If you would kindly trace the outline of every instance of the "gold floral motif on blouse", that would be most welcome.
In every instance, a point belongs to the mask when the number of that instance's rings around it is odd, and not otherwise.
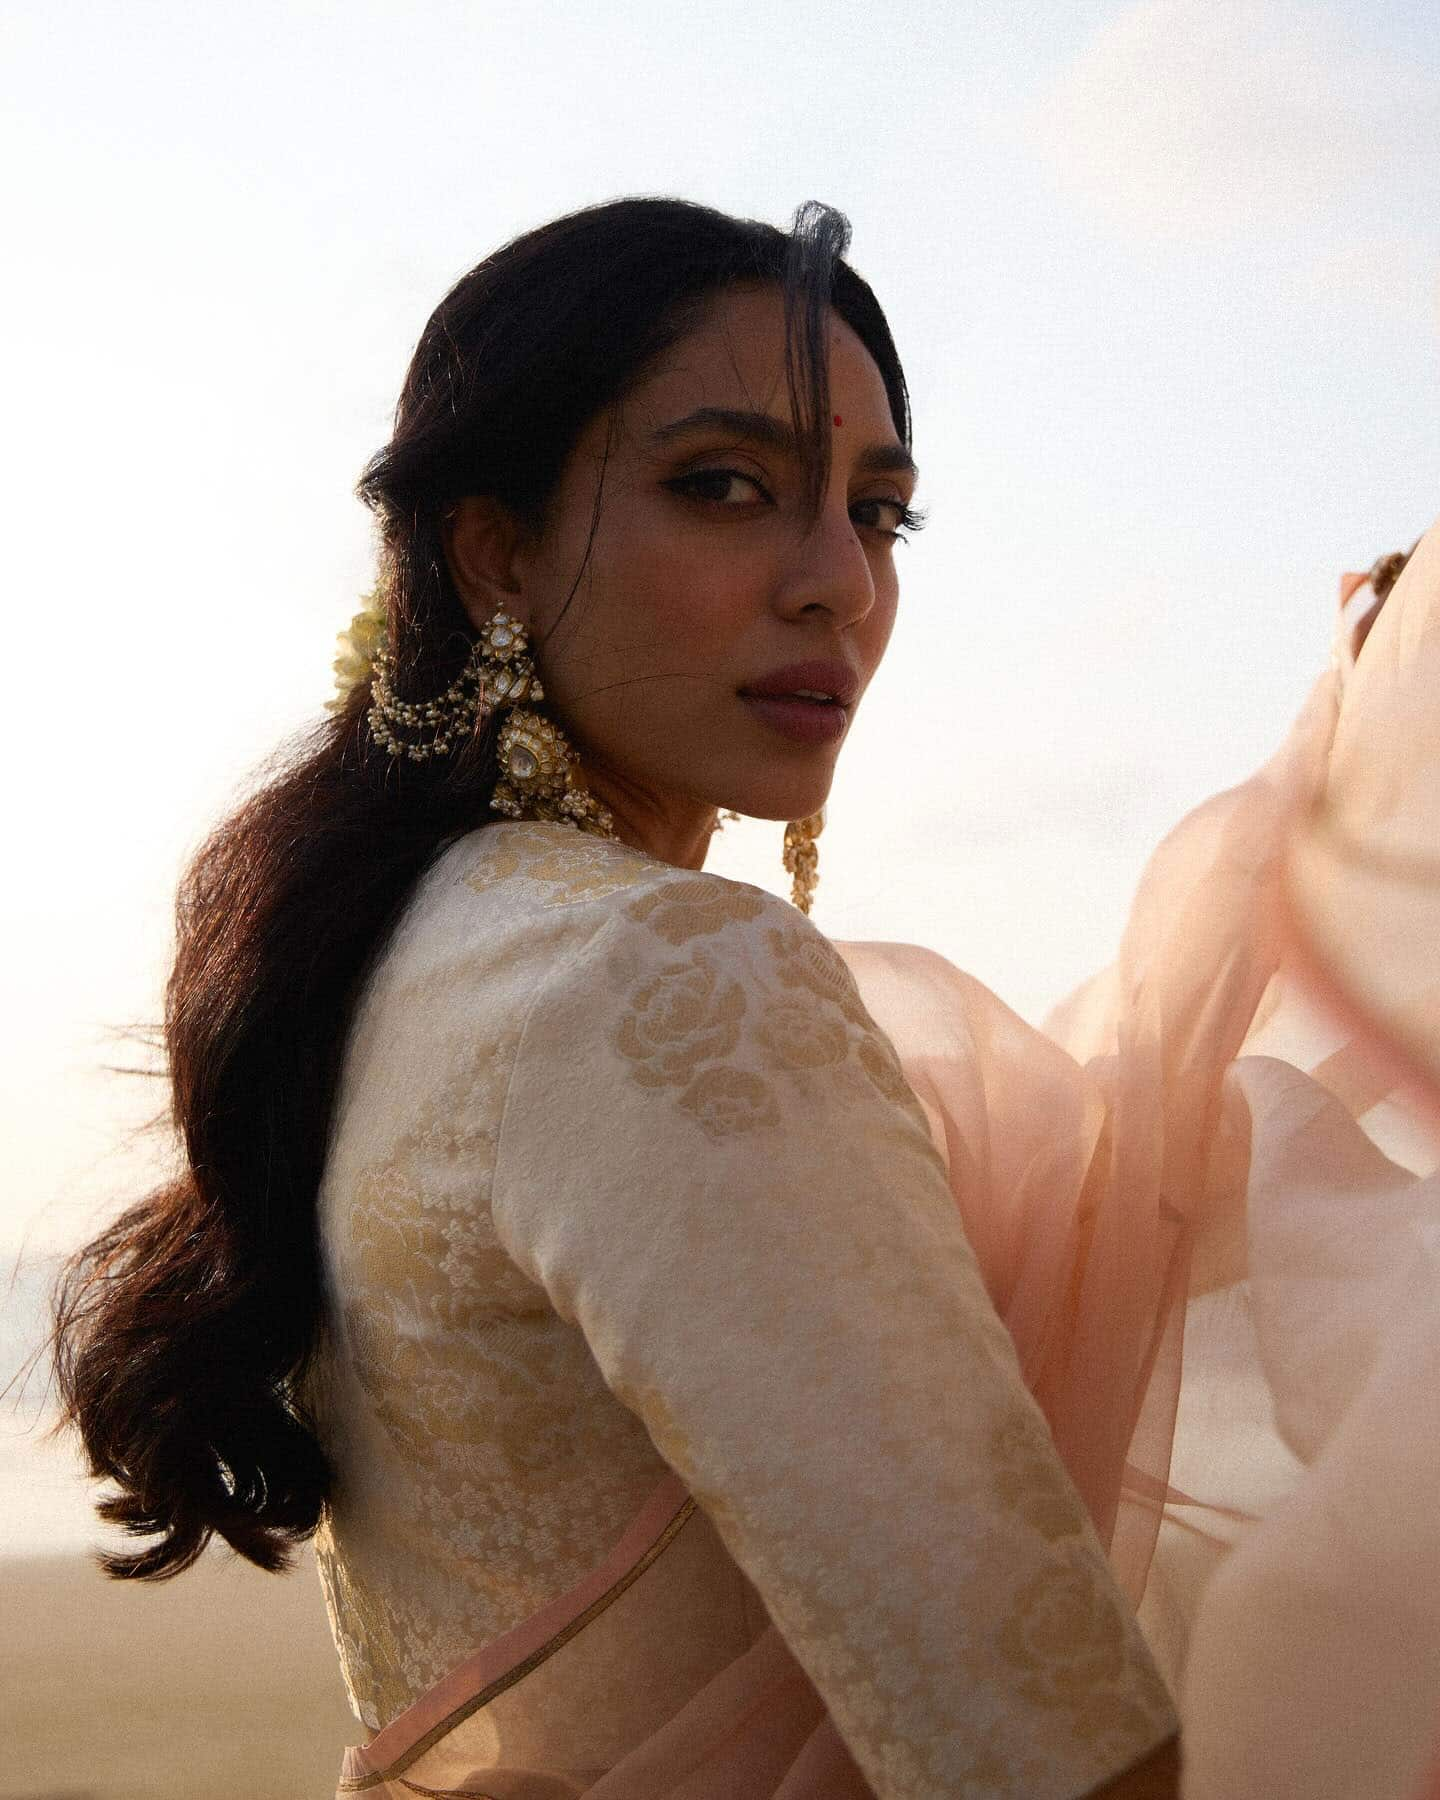
[[[1069,1712],[1076,1737],[1095,1744],[1132,1742],[1145,1730],[1145,1722],[1166,1705],[1168,1697],[1160,1676],[1137,1667],[1106,1569],[1083,1539],[1076,1537],[1064,1548],[1069,1554],[1060,1565],[1037,1570],[1017,1588],[1009,1613],[995,1639],[1000,1658],[1019,1673],[1016,1692],[1037,1707]]]
[[[1074,1535],[1077,1518],[1069,1497],[1054,1483],[1054,1443],[1034,1416],[1017,1413],[1001,1417],[990,1434],[988,1465],[996,1493],[1010,1509],[1050,1542]]]
[[[803,1000],[777,996],[766,1008],[755,1029],[755,1037],[771,1065],[783,1069],[816,1069],[844,1062],[849,1050],[849,1037],[844,1020],[826,1014]]]
[[[631,995],[629,1006],[616,1031],[615,1044],[622,1055],[632,1060],[634,1078],[645,1087],[685,1086],[700,1063],[730,1056],[739,1041],[739,1025],[748,1004],[741,984],[722,974],[713,960],[698,950],[685,962],[671,962],[643,980]]]
[[[517,878],[535,889],[542,907],[548,908],[569,906],[621,892],[640,883],[654,868],[654,860],[624,844],[577,831],[570,826],[541,820],[492,823],[483,829],[479,854],[463,880],[475,893],[488,893]]]
[[[673,946],[703,935],[713,941],[659,967],[627,945],[614,956],[614,976],[624,1001],[612,1041],[643,1088],[680,1090],[676,1101],[712,1142],[779,1126],[785,1104],[774,1078],[785,1078],[802,1101],[811,1079],[873,1089],[914,1120],[924,1117],[892,1046],[867,1013],[849,966],[808,921],[782,926],[757,924],[781,904],[758,890],[702,874],[682,880],[666,880],[627,903],[624,915]]]
[[[813,926],[798,924],[785,927],[771,927],[765,934],[774,962],[775,975],[782,985],[802,989],[834,1005],[852,1022],[866,1024],[870,1022],[851,971],[841,956]]]
[[[666,880],[634,899],[625,909],[630,917],[646,925],[677,948],[698,936],[715,934],[733,922],[754,920],[771,903],[764,894],[743,884],[718,882],[714,876],[699,874],[692,877]]]
[[[749,1071],[725,1067],[716,1067],[701,1071],[679,1097],[678,1105],[693,1117],[709,1137],[716,1139],[739,1133],[752,1132],[779,1126],[780,1118],[777,1103],[769,1084]]]

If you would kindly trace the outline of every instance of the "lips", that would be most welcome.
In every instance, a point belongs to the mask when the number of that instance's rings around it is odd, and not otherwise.
[[[847,664],[838,661],[813,660],[780,667],[739,689],[743,697],[790,699],[805,691],[826,696],[846,709],[853,705],[859,689],[858,675]]]
[[[804,744],[835,744],[846,735],[850,715],[846,708],[834,701],[821,701],[791,696],[743,694],[741,698],[754,717],[785,737]]]

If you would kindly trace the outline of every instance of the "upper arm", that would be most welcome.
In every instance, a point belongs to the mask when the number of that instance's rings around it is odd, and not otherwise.
[[[777,1258],[797,1277],[806,1269],[869,1316],[888,1283],[910,1309],[946,1307],[957,1291],[978,1294],[978,1274],[926,1120],[889,1041],[868,1015],[846,962],[802,914],[759,890],[704,874],[675,874],[624,899],[551,977],[533,1003],[514,1065],[502,1125],[494,1203],[497,1228],[567,1316],[583,1320],[585,1293],[567,1280],[567,1248],[591,1228],[623,1233],[646,1250],[627,1273],[637,1290],[661,1286],[669,1259],[704,1253],[734,1286],[749,1280],[767,1291]],[[987,1304],[980,1331],[1003,1361],[1011,1355],[1009,1340]],[[769,1326],[782,1337],[802,1327],[798,1310]]]
[[[628,896],[536,997],[511,1075],[494,1190],[496,1229],[507,1249],[583,1332],[604,1376],[708,1514],[818,1689],[877,1793],[951,1794],[990,1771],[990,1795],[1070,1800],[1174,1729],[1170,1704],[986,1293],[925,1118],[841,957],[809,922],[777,899],[716,877],[675,874]]]

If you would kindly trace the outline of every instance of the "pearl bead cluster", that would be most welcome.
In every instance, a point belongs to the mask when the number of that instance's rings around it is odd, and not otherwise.
[[[448,755],[456,744],[475,730],[483,705],[483,684],[472,661],[440,696],[420,703],[403,702],[394,694],[394,656],[383,647],[376,652],[371,687],[373,701],[368,718],[373,737],[393,757],[403,755],[416,761]],[[426,741],[405,742],[396,729],[409,731],[430,730],[435,734]]]
[[[391,756],[404,755],[417,761],[446,755],[473,733],[488,715],[502,705],[515,705],[526,699],[543,701],[544,693],[527,650],[524,628],[502,611],[495,614],[476,641],[466,665],[444,693],[420,702],[404,702],[394,693],[395,663],[383,630],[372,654],[370,727],[375,738]],[[400,732],[431,732],[432,736],[420,741],[405,741]]]
[[[501,609],[485,624],[461,673],[442,694],[419,702],[404,702],[395,693],[395,663],[375,595],[341,640],[341,655],[335,663],[340,692],[330,709],[340,711],[350,688],[368,678],[372,694],[368,722],[373,738],[392,756],[422,761],[449,755],[499,709],[514,709],[501,728],[499,750],[501,776],[491,800],[491,810],[512,818],[540,818],[569,823],[592,834],[615,838],[613,816],[583,788],[576,752],[555,723],[521,706],[545,700],[523,625]],[[404,734],[429,734],[415,739]]]

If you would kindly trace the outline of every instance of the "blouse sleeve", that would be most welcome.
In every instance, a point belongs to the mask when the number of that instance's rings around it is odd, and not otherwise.
[[[493,1204],[500,1242],[585,1338],[610,1389],[638,1416],[756,1588],[878,1797],[1075,1800],[1176,1731],[1173,1707],[987,1296],[922,1110],[840,956],[804,916],[763,891],[707,874],[676,873],[613,907],[535,994],[516,1056],[502,1125]]]

